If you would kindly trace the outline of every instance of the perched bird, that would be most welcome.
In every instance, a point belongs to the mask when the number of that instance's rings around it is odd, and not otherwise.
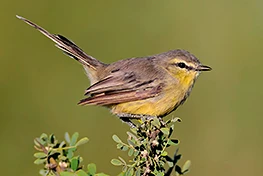
[[[17,17],[38,30],[47,37],[53,41],[59,49],[82,64],[92,85],[84,91],[86,98],[81,100],[78,104],[83,105],[98,105],[110,108],[112,113],[116,115],[122,120],[132,126],[134,126],[130,119],[138,119],[144,117],[162,117],[170,113],[185,102],[191,91],[198,76],[201,71],[209,71],[212,69],[208,66],[202,65],[198,59],[192,54],[187,51],[180,49],[172,50],[167,52],[146,57],[131,58],[118,61],[110,64],[106,64],[85,53],[74,43],[61,35],[52,34],[34,23],[22,17],[18,16]]]

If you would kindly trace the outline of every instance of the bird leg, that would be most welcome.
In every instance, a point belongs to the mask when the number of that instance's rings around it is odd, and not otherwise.
[[[136,127],[136,125],[129,119],[143,119],[150,120],[154,118],[155,116],[146,115],[140,114],[133,114],[119,113],[121,114],[117,114],[117,115],[122,121],[126,123],[132,128]]]
[[[123,122],[127,124],[132,128],[135,128],[136,126],[129,118],[125,117],[120,117],[120,118],[122,121]]]

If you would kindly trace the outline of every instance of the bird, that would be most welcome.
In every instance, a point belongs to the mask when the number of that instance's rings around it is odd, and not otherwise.
[[[27,19],[17,15],[17,18],[25,22],[39,31],[54,42],[56,47],[62,50],[64,53],[82,64],[90,81],[90,86],[85,91],[85,98],[79,101],[78,105],[95,105],[109,108],[113,114],[117,116],[131,127],[135,126],[131,119],[137,119],[155,117],[161,118],[171,113],[184,103],[189,96],[197,78],[201,72],[213,70],[212,68],[202,64],[194,55],[187,51],[182,49],[177,49],[154,55],[143,57],[135,57],[121,60],[108,64],[102,62],[87,54],[79,47],[75,43],[63,36],[58,34],[52,34],[43,28]]]

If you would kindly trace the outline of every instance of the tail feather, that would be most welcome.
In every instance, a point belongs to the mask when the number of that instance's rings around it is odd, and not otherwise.
[[[17,18],[22,20],[39,31],[44,35],[57,44],[55,45],[65,53],[71,57],[78,61],[85,66],[94,70],[98,69],[96,68],[101,66],[105,65],[99,61],[91,56],[88,55],[84,52],[75,44],[71,41],[65,37],[61,35],[57,35],[49,33],[49,32],[36,24],[32,22],[27,19],[20,16],[16,15]]]

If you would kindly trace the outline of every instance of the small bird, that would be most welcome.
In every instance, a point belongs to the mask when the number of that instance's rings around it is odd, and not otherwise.
[[[79,105],[97,105],[107,107],[117,116],[123,121],[134,127],[131,119],[139,119],[143,117],[164,117],[173,111],[179,106],[183,104],[188,97],[192,89],[197,78],[201,71],[210,71],[211,67],[203,65],[200,62],[194,55],[185,50],[180,49],[172,50],[167,52],[146,57],[131,58],[122,60],[109,64],[104,63],[85,53],[74,43],[62,35],[51,34],[46,30],[32,22],[18,15],[17,18],[22,20],[39,31],[54,42],[55,42],[55,46],[62,50],[64,53],[73,58],[82,64],[90,81],[91,86],[85,90],[85,99],[80,100]]]

